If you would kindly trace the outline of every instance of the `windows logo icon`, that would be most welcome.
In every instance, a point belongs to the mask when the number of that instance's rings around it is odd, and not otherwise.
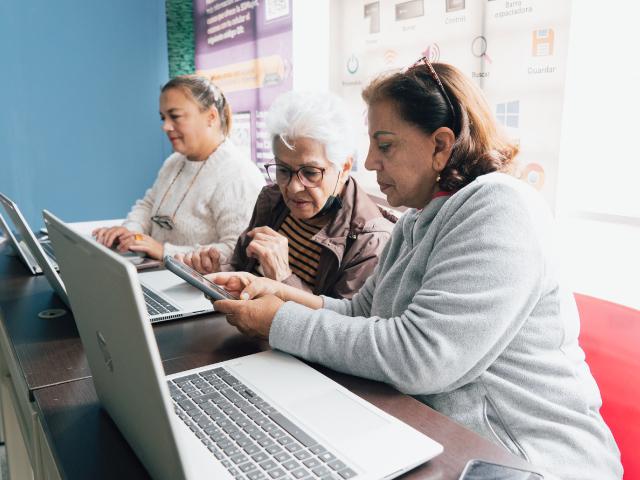
[[[518,100],[508,102],[500,103],[496,104],[496,118],[498,122],[507,127],[512,128],[519,128],[519,100]]]

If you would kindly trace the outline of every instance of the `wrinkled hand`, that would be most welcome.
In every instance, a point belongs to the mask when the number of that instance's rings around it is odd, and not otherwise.
[[[289,267],[288,258],[289,250],[287,238],[267,226],[260,226],[246,233],[252,240],[246,249],[247,257],[256,258],[262,267],[263,272],[266,277],[280,282],[290,276],[292,272]]]
[[[282,290],[283,285],[279,282],[263,277],[259,277],[247,272],[221,272],[205,276],[207,279],[221,286],[238,298],[242,300],[254,299],[269,295],[276,296],[284,301]]]
[[[203,274],[208,274],[218,272],[220,271],[220,254],[218,250],[212,246],[208,248],[202,248],[189,252],[186,254],[176,254],[175,258],[189,266],[195,270]]]
[[[214,302],[214,307],[216,311],[225,313],[228,323],[234,326],[242,333],[249,336],[264,339],[268,339],[271,326],[274,317],[280,307],[284,302],[278,298],[272,295],[268,295],[252,300],[221,300]]]
[[[114,227],[104,227],[98,228],[92,231],[92,236],[94,236],[97,242],[109,248],[111,248],[117,240],[118,242],[125,235],[133,233],[125,227],[121,226],[116,226]]]
[[[123,252],[129,251],[136,252],[143,252],[146,256],[160,260],[164,257],[164,246],[149,236],[145,234],[131,232],[120,237],[118,248],[118,251]]]

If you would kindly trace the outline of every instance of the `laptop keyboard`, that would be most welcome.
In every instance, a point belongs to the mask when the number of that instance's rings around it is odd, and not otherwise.
[[[219,367],[167,381],[175,407],[176,413],[231,474],[236,479],[258,480],[283,479],[301,479],[343,480],[357,477],[357,472],[300,428],[225,369]]]
[[[168,302],[160,296],[152,291],[144,285],[141,285],[143,292],[146,305],[147,311],[150,316],[169,313],[179,311],[175,306]]]

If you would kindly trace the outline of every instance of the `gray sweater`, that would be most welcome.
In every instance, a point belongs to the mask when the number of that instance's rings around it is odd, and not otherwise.
[[[551,239],[552,219],[542,198],[530,187],[506,174],[494,173],[482,176],[450,197],[437,197],[421,211],[410,210],[399,221],[373,275],[350,301],[324,297],[324,308],[316,311],[289,301],[280,308],[273,322],[269,338],[271,346],[346,373],[389,383],[401,391],[413,395],[431,407],[562,479],[599,480],[620,479],[622,475],[619,453],[612,436],[599,413],[601,397],[577,341],[579,321],[573,296],[559,285]]]

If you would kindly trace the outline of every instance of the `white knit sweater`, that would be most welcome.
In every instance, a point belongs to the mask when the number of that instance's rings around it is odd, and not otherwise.
[[[211,246],[219,249],[223,261],[231,255],[240,234],[249,223],[256,199],[265,183],[264,178],[254,163],[243,156],[228,138],[216,150],[206,161],[175,215],[175,227],[171,230],[161,228],[150,219],[154,215],[165,215],[171,217],[203,162],[190,161],[181,153],[173,153],[163,164],[154,183],[142,199],[135,202],[123,225],[131,230],[151,235],[156,240],[164,244],[164,255],[188,252],[200,246]],[[176,179],[161,205],[162,198],[174,179]],[[177,175],[183,165],[183,171]]]

